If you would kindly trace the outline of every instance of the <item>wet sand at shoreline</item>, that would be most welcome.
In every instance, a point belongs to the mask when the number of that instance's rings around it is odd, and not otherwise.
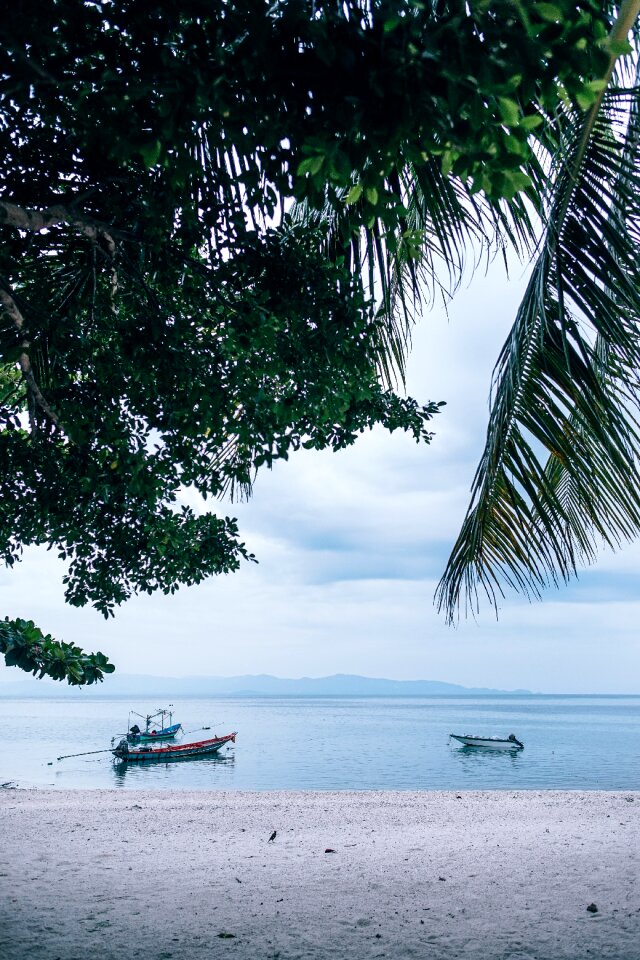
[[[640,792],[245,792],[96,790],[84,791],[1,789],[0,794],[0,957],[4,960],[130,960],[211,960],[221,958],[277,960],[346,958],[402,958],[494,960],[583,960],[636,960],[640,955]]]

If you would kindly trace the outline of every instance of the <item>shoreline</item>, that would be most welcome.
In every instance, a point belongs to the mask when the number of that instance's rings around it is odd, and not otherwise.
[[[640,791],[421,791],[261,792],[24,789],[0,789],[0,938],[12,960],[82,960],[94,953],[105,960],[210,960],[229,956],[239,960],[313,960],[417,957],[432,960],[583,960],[637,960],[640,937]]]

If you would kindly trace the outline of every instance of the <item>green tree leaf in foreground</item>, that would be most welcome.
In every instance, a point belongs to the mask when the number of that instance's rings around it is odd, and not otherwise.
[[[560,107],[585,102],[606,61],[607,15],[596,0],[557,3],[563,17],[549,16],[549,4],[379,2],[266,4],[257,0],[185,0],[179,6],[24,0],[4,26],[0,68],[0,231],[0,557],[11,566],[29,544],[49,544],[68,565],[65,597],[72,605],[92,604],[105,615],[135,592],[172,591],[253,560],[232,520],[182,504],[185,489],[209,500],[249,494],[258,470],[305,448],[341,450],[376,423],[428,443],[437,403],[420,404],[398,393],[414,310],[425,284],[456,286],[467,243],[526,246],[533,238],[529,212],[541,209],[547,176],[541,158],[556,149]],[[24,640],[21,664],[71,681],[74,673],[40,657],[46,645],[25,625],[10,629]]]

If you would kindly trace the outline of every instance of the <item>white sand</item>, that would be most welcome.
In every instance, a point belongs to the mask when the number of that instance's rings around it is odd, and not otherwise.
[[[474,792],[251,793],[13,790],[0,790],[0,957],[4,960],[126,960],[139,957],[148,960],[254,960],[358,960],[362,958],[473,958],[477,960],[583,960],[588,957],[639,960],[640,944],[640,793]],[[595,901],[597,914],[585,909]]]

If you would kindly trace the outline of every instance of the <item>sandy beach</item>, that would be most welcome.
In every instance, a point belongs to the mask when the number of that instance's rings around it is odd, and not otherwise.
[[[117,960],[194,960],[220,958],[279,960],[341,958],[467,958],[559,960],[590,957],[635,960],[640,956],[640,793],[520,792],[449,792],[247,793],[25,790],[0,789],[0,955],[3,960]]]

